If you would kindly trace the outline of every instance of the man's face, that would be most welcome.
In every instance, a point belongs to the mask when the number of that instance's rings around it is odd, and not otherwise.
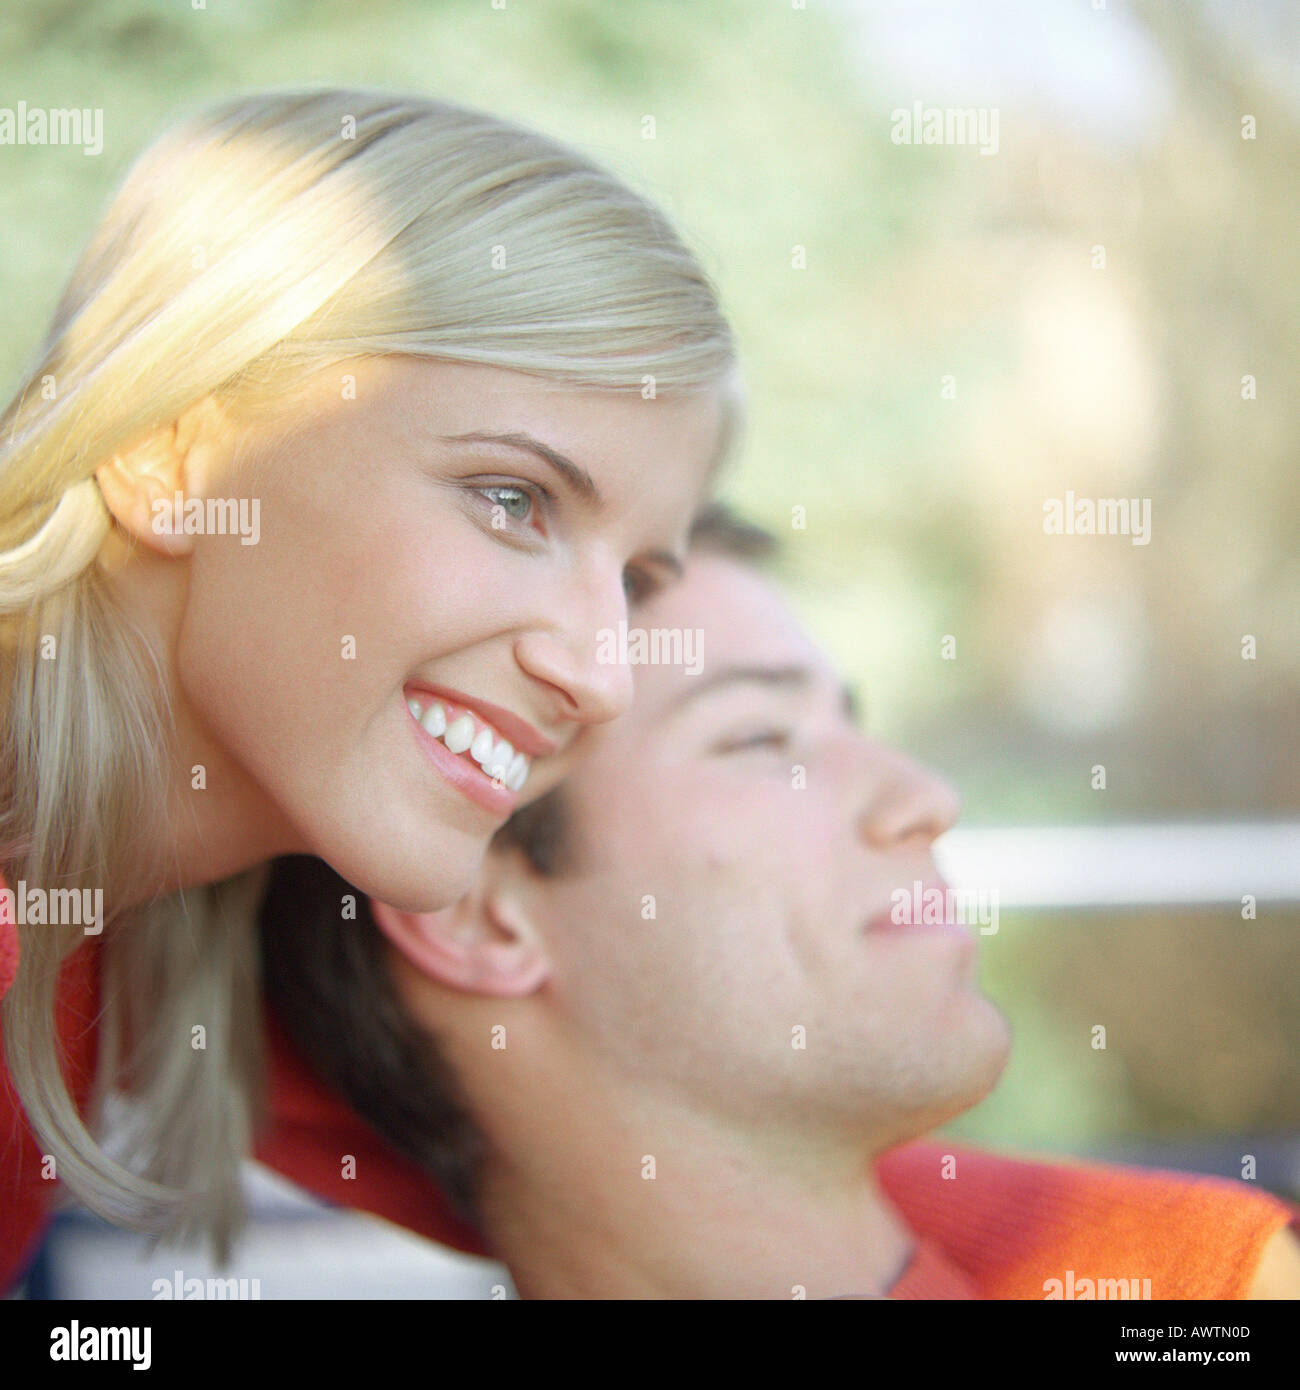
[[[680,666],[637,665],[632,712],[590,732],[563,793],[578,857],[576,871],[541,883],[534,914],[551,960],[550,1003],[578,1049],[618,1080],[644,1085],[708,1114],[744,1126],[789,1120],[803,1136],[816,1126],[878,1141],[905,1138],[966,1108],[990,1089],[1005,1061],[1010,1036],[1003,1016],[976,990],[974,929],[916,927],[868,930],[890,912],[894,890],[938,883],[930,845],[957,815],[954,795],[944,783],[859,731],[834,670],[772,588],[749,568],[697,551],[683,581],[649,601],[638,616],[639,627],[703,631],[703,672],[691,676]]]

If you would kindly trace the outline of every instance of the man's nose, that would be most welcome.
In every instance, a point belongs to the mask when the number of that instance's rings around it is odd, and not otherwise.
[[[619,642],[618,623],[627,619],[627,601],[621,566],[612,574],[598,575],[581,585],[569,585],[553,599],[554,621],[543,622],[521,635],[516,641],[515,658],[527,673],[558,691],[558,718],[585,725],[605,722],[627,711],[631,704],[633,691],[632,671],[624,657],[626,645]]]
[[[956,822],[960,812],[960,799],[955,789],[937,774],[921,766],[895,750],[873,745],[873,754],[868,760],[868,784],[859,817],[858,830],[865,842],[877,849],[926,848]]]

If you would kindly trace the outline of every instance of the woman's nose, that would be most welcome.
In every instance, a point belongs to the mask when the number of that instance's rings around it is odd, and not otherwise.
[[[552,686],[561,696],[559,717],[584,725],[606,722],[629,710],[633,696],[633,680],[630,665],[619,658],[626,646],[618,641],[618,623],[627,621],[627,601],[620,569],[614,582],[606,579],[575,597],[571,590],[554,610],[566,614],[564,623],[545,623],[521,635],[516,641],[516,659],[529,675]]]

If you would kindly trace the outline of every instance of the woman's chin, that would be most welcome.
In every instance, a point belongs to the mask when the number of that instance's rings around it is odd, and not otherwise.
[[[392,838],[378,854],[373,840],[347,846],[322,846],[314,852],[362,895],[376,898],[400,910],[419,913],[439,911],[461,900],[473,886],[487,847],[487,839],[439,822],[421,843],[401,844]]]

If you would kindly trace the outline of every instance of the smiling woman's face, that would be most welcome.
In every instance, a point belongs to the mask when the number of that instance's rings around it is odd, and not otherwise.
[[[176,652],[177,684],[190,716],[254,792],[251,810],[300,849],[320,856],[363,891],[415,911],[445,906],[467,890],[488,840],[514,807],[552,786],[563,770],[563,753],[582,726],[620,715],[632,697],[629,668],[598,662],[598,634],[626,617],[629,602],[671,581],[719,444],[721,403],[714,393],[653,399],[560,387],[534,376],[492,368],[390,356],[342,365],[322,374],[285,417],[253,428],[232,462],[202,480],[207,495],[256,501],[260,528],[255,545],[230,535],[201,535],[194,544]],[[355,397],[343,391],[344,373],[355,378]]]

